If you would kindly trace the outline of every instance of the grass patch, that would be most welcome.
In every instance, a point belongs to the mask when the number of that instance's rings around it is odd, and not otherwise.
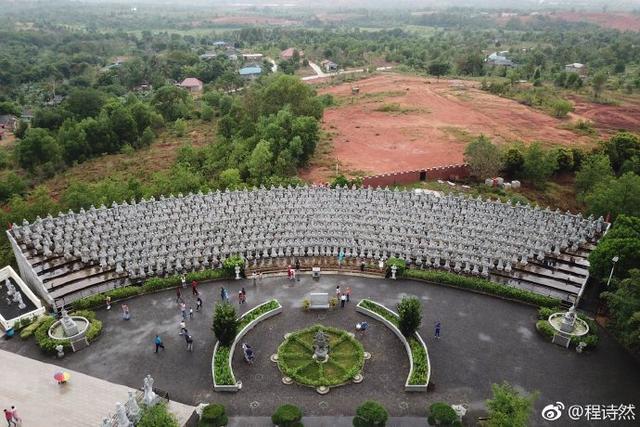
[[[414,112],[420,112],[420,109],[412,108],[403,106],[397,103],[386,103],[372,111],[380,112],[400,114],[408,114]]]
[[[451,136],[457,140],[465,143],[469,143],[477,137],[466,130],[462,128],[453,126],[444,126],[439,128],[441,130],[447,134]]]
[[[333,386],[340,385],[351,380],[356,374],[360,373],[364,364],[364,350],[361,344],[344,330],[319,325],[315,325],[309,328],[292,333],[278,348],[278,366],[282,373],[290,377],[300,384],[316,387],[321,386]],[[311,359],[314,353],[313,342],[316,333],[321,330],[329,337],[329,360],[325,363],[319,363]]]

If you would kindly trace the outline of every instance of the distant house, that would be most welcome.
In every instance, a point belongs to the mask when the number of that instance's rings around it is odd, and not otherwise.
[[[188,77],[190,78],[185,78],[182,82],[178,84],[178,86],[188,90],[190,92],[199,92],[203,90],[203,82],[198,79],[193,77]]]
[[[283,60],[290,60],[294,55],[297,51],[300,58],[304,57],[304,51],[295,49],[296,48],[289,48],[287,49],[282,51],[279,56]]]
[[[263,54],[257,53],[245,53],[247,54],[242,54],[242,56],[243,60],[248,61],[261,61],[263,57]]]
[[[217,57],[217,54],[212,52],[209,52],[199,55],[199,58],[202,60],[209,60]]]
[[[588,70],[586,66],[584,64],[578,63],[571,63],[573,64],[569,64],[565,65],[565,71],[569,73],[575,73],[582,77],[586,76],[588,74]]]
[[[144,92],[151,91],[153,88],[153,86],[149,83],[145,81],[140,84],[133,87],[133,90],[136,92]]]
[[[212,43],[213,46],[220,47],[224,47],[228,44],[224,41],[216,41]]]
[[[331,61],[327,60],[323,60],[320,65],[324,70],[326,72],[336,72],[338,69],[338,65],[335,63]]]
[[[0,129],[8,131],[13,132],[17,129],[18,120],[16,116],[8,114],[2,114],[4,115],[0,115]]]
[[[489,55],[485,60],[488,65],[499,66],[511,67],[515,67],[517,65],[513,61],[507,58],[508,51],[503,51],[499,52],[495,52]]]
[[[45,105],[50,106],[56,106],[60,104],[64,101],[65,97],[62,95],[54,95],[51,99],[45,102]]]
[[[258,65],[254,64],[247,66],[240,69],[239,72],[240,76],[247,79],[251,79],[256,78],[261,75],[262,71],[262,68]]]
[[[33,119],[34,115],[32,111],[30,110],[23,110],[21,113],[20,121],[21,119],[23,122],[30,123]]]

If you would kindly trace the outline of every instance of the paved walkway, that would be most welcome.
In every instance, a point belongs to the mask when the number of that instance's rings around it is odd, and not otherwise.
[[[540,397],[536,404],[536,425],[544,425],[539,415],[541,408],[552,402],[561,401],[566,405],[634,403],[640,409],[640,371],[637,364],[622,348],[603,332],[600,347],[594,352],[580,355],[543,341],[534,328],[536,309],[524,305],[448,287],[403,280],[394,281],[347,276],[323,275],[319,282],[303,275],[300,282],[292,283],[284,277],[266,278],[254,288],[250,280],[209,283],[200,286],[205,309],[186,324],[195,341],[195,352],[186,352],[184,339],[178,335],[180,314],[176,303],[174,290],[138,297],[129,301],[133,319],[127,322],[120,318],[120,308],[115,305],[111,311],[97,310],[98,317],[104,321],[103,334],[91,347],[55,363],[117,383],[139,388],[140,378],[149,373],[155,377],[157,387],[168,391],[172,399],[191,405],[203,402],[223,402],[230,417],[270,416],[277,406],[286,402],[300,405],[307,416],[353,416],[356,407],[366,399],[380,400],[394,417],[425,415],[427,406],[436,401],[469,404],[470,420],[482,413],[484,401],[491,396],[490,384],[505,380],[527,391],[540,390]],[[408,373],[408,359],[397,339],[380,323],[370,320],[371,328],[361,342],[373,356],[365,365],[363,384],[347,384],[322,397],[310,388],[281,384],[279,369],[267,359],[277,349],[285,332],[321,322],[351,330],[364,316],[355,312],[355,302],[366,296],[393,308],[404,295],[416,295],[422,300],[424,320],[421,332],[428,345],[435,391],[428,393],[405,393],[402,388]],[[219,300],[219,288],[224,285],[234,297],[243,285],[247,290],[248,304],[240,308],[244,311],[272,297],[279,298],[284,308],[283,313],[262,323],[244,338],[257,350],[257,362],[251,366],[246,365],[238,351],[233,365],[235,373],[245,386],[240,392],[232,394],[212,392],[211,357],[215,341],[211,329],[213,303]],[[353,288],[353,301],[347,308],[324,312],[302,312],[301,300],[312,291],[334,292],[337,284]],[[25,342],[14,339],[0,344],[1,348],[42,360],[52,360],[41,354],[32,340]],[[162,334],[167,350],[155,355],[152,338],[156,332]],[[431,337],[435,320],[442,321],[442,340],[436,341]],[[187,302],[192,305],[195,301],[187,287]]]
[[[0,405],[4,409],[15,405],[22,420],[22,426],[56,426],[73,427],[100,426],[104,416],[115,413],[115,402],[125,403],[132,388],[109,382],[65,368],[71,375],[69,382],[63,385],[57,384],[53,376],[61,367],[17,355],[0,349],[0,365],[2,369],[2,379],[0,383]],[[168,407],[182,425],[188,420],[195,408],[178,402],[170,402]]]

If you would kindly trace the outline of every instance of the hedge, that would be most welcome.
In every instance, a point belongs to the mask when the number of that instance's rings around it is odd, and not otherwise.
[[[33,335],[35,331],[42,322],[47,319],[47,316],[40,316],[32,322],[30,323],[26,326],[24,326],[20,332],[20,335],[21,339],[26,339],[32,336]]]
[[[37,344],[45,353],[54,353],[57,345],[63,345],[65,351],[71,349],[71,344],[69,340],[55,340],[49,337],[48,332],[49,328],[55,323],[57,319],[53,317],[45,317],[39,324],[34,333]],[[87,310],[78,310],[70,314],[73,316],[79,316],[87,318],[89,325],[85,333],[85,335],[89,343],[95,341],[102,331],[103,326],[101,321],[96,318],[95,312]]]
[[[208,404],[203,410],[202,415],[198,424],[198,427],[219,427],[226,426],[228,422],[228,418],[225,412],[225,407],[220,404]]]
[[[143,407],[140,419],[136,425],[138,427],[179,427],[179,424],[174,415],[169,412],[166,404],[161,403],[156,405]]]
[[[385,426],[388,419],[388,413],[384,407],[379,403],[375,401],[366,401],[357,408],[356,415],[353,419],[352,423],[354,427],[381,427]]]
[[[537,294],[533,292],[512,287],[507,285],[495,283],[488,280],[474,277],[469,277],[441,271],[428,270],[406,269],[404,277],[419,279],[439,283],[467,289],[475,290],[489,294],[517,300],[527,303],[545,307],[556,307],[560,305],[560,300],[552,297]]]
[[[456,413],[451,406],[445,403],[441,402],[436,402],[431,405],[428,410],[429,413],[428,418],[428,424],[433,425],[448,426],[461,427],[462,425]]]
[[[114,301],[148,293],[167,288],[175,287],[181,285],[181,275],[175,275],[165,278],[156,277],[148,279],[140,286],[129,286],[118,288],[105,292],[79,299],[73,303],[73,309],[78,310],[96,308],[105,304],[106,297],[110,296],[113,302]],[[213,280],[231,277],[227,270],[219,269],[211,269],[209,270],[197,271],[186,274],[186,282]]]
[[[271,418],[272,423],[280,427],[303,427],[301,420],[303,415],[301,410],[297,406],[289,404],[279,406]]]
[[[275,309],[280,306],[279,302],[275,298],[260,305],[254,309],[242,316],[238,321],[238,326],[237,331],[239,332],[251,322],[263,314],[267,312]]]

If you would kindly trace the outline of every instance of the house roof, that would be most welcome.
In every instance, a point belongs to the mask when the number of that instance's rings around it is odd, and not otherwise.
[[[260,66],[254,65],[255,66],[250,66],[242,68],[239,70],[239,74],[242,75],[246,75],[259,74],[262,72],[262,68]]]
[[[4,115],[0,115],[0,125],[6,125],[10,123],[14,122],[17,120],[16,116],[8,114],[2,114]]]
[[[196,78],[190,77],[189,78],[185,78],[179,85],[179,86],[184,87],[198,87],[203,85],[203,82]]]
[[[567,64],[566,67],[578,68],[582,68],[586,65],[579,63],[570,63],[572,64]]]

